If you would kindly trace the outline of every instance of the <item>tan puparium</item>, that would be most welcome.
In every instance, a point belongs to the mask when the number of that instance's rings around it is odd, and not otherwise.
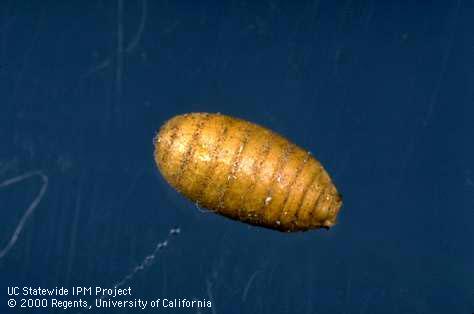
[[[279,135],[259,125],[226,115],[202,113],[191,113],[173,117],[164,124],[155,138],[155,161],[160,171],[168,183],[188,198],[202,206],[227,217],[247,223],[283,231],[299,231],[317,228],[328,228],[334,225],[342,200],[328,174],[319,162],[306,151]]]

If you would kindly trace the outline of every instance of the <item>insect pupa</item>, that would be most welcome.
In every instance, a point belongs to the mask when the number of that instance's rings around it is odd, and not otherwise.
[[[154,156],[158,169],[169,184],[186,197],[202,206],[226,217],[250,224],[287,232],[321,228],[330,228],[335,224],[342,200],[326,170],[309,152],[294,144],[282,136],[264,127],[241,119],[220,114],[202,113],[191,113],[176,116],[165,122],[154,139],[155,150]]]

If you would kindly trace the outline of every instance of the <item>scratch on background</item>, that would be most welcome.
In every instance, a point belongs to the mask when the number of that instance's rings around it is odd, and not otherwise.
[[[10,249],[14,246],[18,239],[18,238],[22,231],[25,224],[30,217],[33,213],[42,199],[47,189],[48,185],[48,178],[43,172],[39,171],[32,171],[19,176],[6,180],[0,184],[0,189],[22,181],[35,176],[39,176],[42,180],[43,184],[39,192],[33,201],[29,206],[21,218],[10,239],[6,246],[0,251],[0,260],[10,251]]]
[[[215,304],[214,299],[214,297],[212,291],[212,286],[213,286],[212,282],[208,279],[206,279],[206,289],[209,299],[213,305],[214,304]],[[216,312],[215,305],[213,307],[211,307],[212,314],[216,314]]]
[[[436,83],[433,93],[432,93],[427,112],[425,117],[423,120],[423,126],[426,128],[433,114],[434,109],[434,105],[436,104],[440,88],[447,68],[447,64],[450,56],[452,48],[453,38],[459,15],[460,7],[460,0],[458,0],[455,8],[453,16],[451,17],[453,25],[451,26],[452,30],[450,33],[442,59],[441,67]]]
[[[100,62],[96,65],[91,67],[81,78],[86,78],[111,66],[115,58],[116,60],[116,65],[115,80],[116,92],[121,94],[122,88],[122,77],[124,57],[124,52],[127,54],[131,54],[136,48],[140,42],[144,32],[147,20],[148,10],[147,0],[142,0],[142,7],[140,21],[136,32],[128,44],[124,46],[123,25],[123,0],[118,0],[117,29],[117,45],[115,53]]]
[[[67,269],[67,273],[66,271],[67,277],[66,282],[69,282],[69,277],[71,273],[72,269],[72,264],[75,258],[76,244],[77,233],[79,222],[79,214],[82,194],[81,193],[81,183],[79,183],[75,205],[75,209],[73,221],[71,231],[71,237],[69,247],[68,258]]]
[[[122,93],[122,83],[123,61],[123,0],[118,0],[117,24],[117,54],[115,86],[116,86],[116,105],[119,106]]]
[[[262,270],[257,270],[251,275],[243,292],[242,297],[242,302],[245,302],[247,298],[248,292],[253,282],[256,277],[261,271]]]
[[[136,33],[131,41],[130,41],[125,50],[127,53],[131,53],[138,45],[141,39],[143,32],[145,28],[147,16],[147,0],[143,0],[142,3],[142,11],[139,25]]]

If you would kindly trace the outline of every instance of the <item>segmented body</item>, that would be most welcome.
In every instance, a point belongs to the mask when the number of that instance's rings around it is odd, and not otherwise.
[[[297,231],[315,228],[329,228],[335,224],[337,214],[343,202],[329,176],[321,164],[306,151],[279,135],[261,126],[239,119],[219,114],[191,113],[173,117],[164,124],[155,138],[155,160],[160,171],[168,183],[191,200],[224,216],[247,223],[283,231]]]

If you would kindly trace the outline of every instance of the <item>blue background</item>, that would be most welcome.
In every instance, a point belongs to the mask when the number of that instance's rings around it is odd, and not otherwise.
[[[474,151],[473,147],[474,81],[474,4],[469,1],[441,1],[430,3],[408,1],[44,1],[0,1],[0,182],[34,171],[42,171],[49,179],[46,192],[12,248],[0,261],[0,313],[20,313],[20,308],[10,311],[6,304],[8,286],[72,287],[77,285],[111,287],[125,276],[162,241],[169,240],[167,248],[159,250],[152,266],[138,273],[125,285],[132,287],[132,297],[150,300],[157,298],[212,299],[213,309],[138,310],[124,308],[113,313],[471,313],[474,309]],[[311,151],[325,166],[345,199],[338,225],[332,229],[289,234],[249,226],[200,211],[166,184],[154,166],[152,139],[160,125],[173,115],[193,111],[219,112],[251,120],[275,130]],[[6,247],[22,215],[42,187],[39,176],[0,188],[0,248]],[[179,226],[181,233],[168,239],[169,229]],[[52,309],[34,312],[56,312]]]

